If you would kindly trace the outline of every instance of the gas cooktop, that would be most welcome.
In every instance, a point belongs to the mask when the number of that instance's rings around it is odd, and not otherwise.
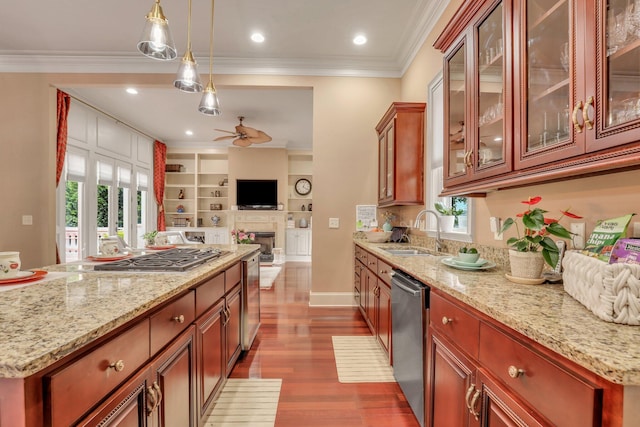
[[[95,265],[93,270],[100,271],[185,271],[208,261],[219,257],[227,253],[216,248],[202,249],[175,248],[167,250],[138,256],[121,260]]]

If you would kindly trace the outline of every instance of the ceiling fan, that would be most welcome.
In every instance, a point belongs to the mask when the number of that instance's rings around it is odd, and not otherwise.
[[[237,116],[240,122],[239,125],[235,126],[235,132],[219,129],[214,129],[217,131],[229,133],[233,135],[217,137],[214,141],[236,138],[233,142],[234,145],[242,147],[247,147],[253,144],[257,144],[269,142],[273,139],[263,131],[248,127],[243,125],[244,116]]]

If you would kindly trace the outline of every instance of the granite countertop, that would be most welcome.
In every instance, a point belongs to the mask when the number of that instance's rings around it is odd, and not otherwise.
[[[213,246],[229,252],[222,256],[185,272],[125,272],[93,271],[93,262],[79,262],[45,267],[49,274],[42,280],[20,288],[0,291],[0,378],[24,378],[45,368],[69,354],[196,284],[231,266],[246,255],[258,249],[259,245],[198,245],[193,247],[205,248]]]
[[[640,327],[616,324],[603,321],[564,291],[562,285],[524,285],[512,283],[505,278],[505,271],[499,267],[482,271],[462,271],[447,266],[441,263],[442,256],[425,257],[421,256],[408,257],[391,255],[380,248],[394,246],[390,244],[375,244],[355,239],[358,245],[409,274],[450,295],[544,346],[612,382],[628,386],[640,386]]]

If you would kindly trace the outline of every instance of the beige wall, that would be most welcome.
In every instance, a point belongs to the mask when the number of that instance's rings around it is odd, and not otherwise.
[[[286,149],[278,148],[263,148],[249,149],[244,148],[230,147],[228,158],[229,182],[229,202],[232,206],[236,204],[236,179],[276,179],[278,182],[278,201],[285,203],[287,198],[288,170],[288,158]]]

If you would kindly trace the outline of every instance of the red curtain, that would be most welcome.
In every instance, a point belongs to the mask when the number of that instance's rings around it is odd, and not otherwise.
[[[66,153],[68,126],[67,120],[70,104],[70,96],[62,91],[57,90],[57,124],[56,169],[56,187],[58,186],[64,165]],[[60,263],[59,251],[56,242],[56,263]]]
[[[154,187],[154,191],[158,208],[157,227],[157,231],[165,231],[166,229],[164,210],[163,201],[164,197],[165,177],[166,153],[167,149],[165,144],[156,140],[154,143],[154,172],[153,177]]]

